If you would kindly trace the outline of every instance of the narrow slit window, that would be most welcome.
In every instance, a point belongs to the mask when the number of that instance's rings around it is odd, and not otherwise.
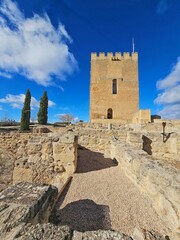
[[[112,86],[112,92],[113,94],[117,94],[117,79],[113,79]]]

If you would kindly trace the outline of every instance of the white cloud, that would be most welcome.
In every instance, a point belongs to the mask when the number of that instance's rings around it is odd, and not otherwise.
[[[0,76],[7,78],[10,78],[8,79],[12,78],[12,75],[4,72],[0,72]]]
[[[25,94],[21,94],[17,95],[7,94],[5,98],[1,98],[0,101],[1,103],[5,103],[10,105],[13,108],[21,109],[23,106],[23,105],[25,98]],[[31,97],[31,106],[32,110],[34,108],[39,108],[39,101],[35,98],[32,96]],[[55,106],[55,103],[53,101],[49,100],[48,102],[48,106],[50,107]]]
[[[163,106],[163,109],[158,112],[158,114],[162,116],[164,118],[176,119],[180,119],[180,58],[178,58],[177,62],[174,66],[171,71],[165,78],[158,81],[157,84],[157,89],[162,92],[160,92],[157,97],[154,101],[155,103]]]
[[[169,74],[163,79],[157,82],[157,87],[159,90],[173,87],[177,85],[178,84],[180,84],[180,56],[177,60],[177,62],[173,67],[170,73],[171,74]]]
[[[180,103],[180,85],[176,86],[172,88],[165,89],[165,91],[159,94],[158,93],[158,97],[155,99],[155,103],[160,104],[173,104]]]
[[[159,16],[160,15],[167,11],[170,6],[169,1],[171,0],[167,1],[169,0],[159,0],[156,8],[156,12]]]
[[[0,75],[8,76],[11,74],[16,73],[20,74],[37,83],[44,86],[55,85],[57,84],[53,83],[53,78],[64,80],[67,74],[71,74],[77,66],[77,63],[73,55],[69,50],[67,43],[71,43],[72,41],[64,26],[60,22],[57,30],[53,25],[46,13],[43,17],[36,14],[30,18],[25,18],[24,14],[19,9],[16,3],[9,0],[3,0],[0,6],[0,40],[1,38],[0,51],[1,58],[0,65]]]
[[[180,119],[180,104],[175,104],[173,105],[169,105],[165,106],[162,110],[157,113],[162,116],[164,117],[162,118],[173,119]]]
[[[56,105],[53,101],[49,100],[48,101],[48,106],[51,107],[55,106]]]

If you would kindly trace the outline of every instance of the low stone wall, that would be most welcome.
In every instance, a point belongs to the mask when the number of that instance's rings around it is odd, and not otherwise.
[[[146,152],[156,158],[160,158],[166,160],[170,159],[174,161],[179,161],[180,149],[180,132],[176,131],[175,127],[167,124],[167,137],[163,138],[162,132],[162,128],[161,124],[155,125],[154,128],[151,124],[143,125],[133,125],[135,124],[121,126],[117,125],[112,125],[112,129],[108,129],[108,125],[85,124],[81,126],[72,126],[71,129],[79,138],[79,145],[94,151],[97,151],[105,153],[109,151],[111,139],[117,139],[123,141],[121,142],[126,142],[134,146],[139,150],[143,149]],[[175,132],[172,133],[173,128]]]
[[[5,132],[5,131],[0,133],[0,192],[8,186],[12,184],[13,180],[12,181],[13,176],[14,163],[17,158],[17,152],[18,148],[22,145],[25,145],[32,136],[32,134],[30,133],[21,133],[21,134],[16,131],[17,132]]]
[[[0,238],[6,240],[10,240],[15,238],[23,228],[25,224],[30,223],[36,224],[39,223],[47,223],[50,215],[55,203],[58,194],[58,190],[54,187],[37,184],[33,184],[25,182],[10,187],[6,189],[0,193]]]
[[[155,161],[150,157],[148,157],[144,151],[136,149],[128,144],[115,140],[113,140],[111,146],[111,158],[115,158],[119,163],[119,165],[123,170],[127,176],[151,201],[153,206],[158,214],[167,225],[171,229],[174,234],[173,240],[180,239],[180,178],[179,171],[171,166],[170,167],[163,165],[163,161]]]
[[[180,161],[179,157],[180,153],[180,133],[174,133],[170,134],[170,136],[164,139],[162,134],[158,132],[146,132],[140,131],[142,132],[137,132],[133,131],[135,132],[128,132],[127,135],[127,142],[134,146],[138,149],[142,149],[154,157],[160,158],[165,160],[168,159],[179,161]]]
[[[78,144],[90,150],[105,153],[103,152],[109,151],[111,139],[121,139],[122,141],[126,141],[127,136],[127,132],[125,131],[112,130],[104,129],[91,129],[81,128],[77,128],[73,131],[75,135],[78,135]]]
[[[77,139],[74,135],[69,132],[63,135],[50,133],[44,134],[35,135],[25,143],[20,145],[16,154],[16,159],[14,163],[13,178],[13,183],[17,183],[22,181],[26,181],[36,183],[43,183],[55,185],[60,191],[62,187],[66,182],[71,175],[75,172],[77,164]]]
[[[26,181],[30,182],[52,184],[58,187],[58,189],[61,189],[68,179],[75,172],[77,164],[77,148],[78,142],[77,138],[74,133],[70,132],[63,133],[55,133],[47,131],[46,130],[44,134],[44,129],[38,128],[39,130],[32,133],[6,132],[0,133],[0,191],[1,191],[13,183],[17,183],[22,181]]]
[[[132,123],[142,123],[140,124],[151,122],[151,116],[150,109],[145,109],[147,110],[140,110],[134,113],[132,117]]]

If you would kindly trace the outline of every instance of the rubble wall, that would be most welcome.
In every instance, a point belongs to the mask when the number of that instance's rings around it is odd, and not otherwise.
[[[6,189],[0,193],[0,238],[6,240],[10,240],[15,238],[19,233],[26,223],[30,223],[34,224],[41,223],[46,223],[49,221],[49,217],[54,206],[55,202],[57,198],[58,192],[57,188],[51,186],[38,184],[33,184],[25,182],[24,183],[20,183],[12,186]]]
[[[155,160],[150,157],[148,157],[146,153],[131,146],[129,144],[114,140],[111,145],[111,158],[115,158],[119,163],[119,165],[123,170],[127,176],[150,200],[153,206],[158,214],[175,235],[174,234],[174,239],[179,239],[180,235],[180,179],[179,170],[170,166],[164,165],[162,161]]]
[[[1,173],[0,182],[1,190],[2,190],[9,185],[23,181],[26,181],[36,183],[41,183],[52,184],[58,187],[60,190],[71,175],[75,172],[77,164],[77,145],[78,143],[77,138],[73,133],[69,132],[65,134],[57,133],[39,133],[37,134],[12,132],[14,133],[2,133],[0,136],[0,169]]]

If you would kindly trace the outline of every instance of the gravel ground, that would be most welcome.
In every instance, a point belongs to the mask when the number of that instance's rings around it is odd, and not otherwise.
[[[151,206],[149,202],[139,191],[124,174],[118,166],[113,163],[111,159],[105,159],[101,153],[98,153],[87,150],[79,150],[79,156],[77,172],[74,175],[72,180],[67,187],[59,200],[57,207],[57,224],[61,226],[65,224],[78,231],[85,231],[101,229],[111,229],[122,232],[128,235],[132,234],[135,227],[145,229],[151,231],[153,230],[158,232],[163,235],[168,234],[165,226]]]

